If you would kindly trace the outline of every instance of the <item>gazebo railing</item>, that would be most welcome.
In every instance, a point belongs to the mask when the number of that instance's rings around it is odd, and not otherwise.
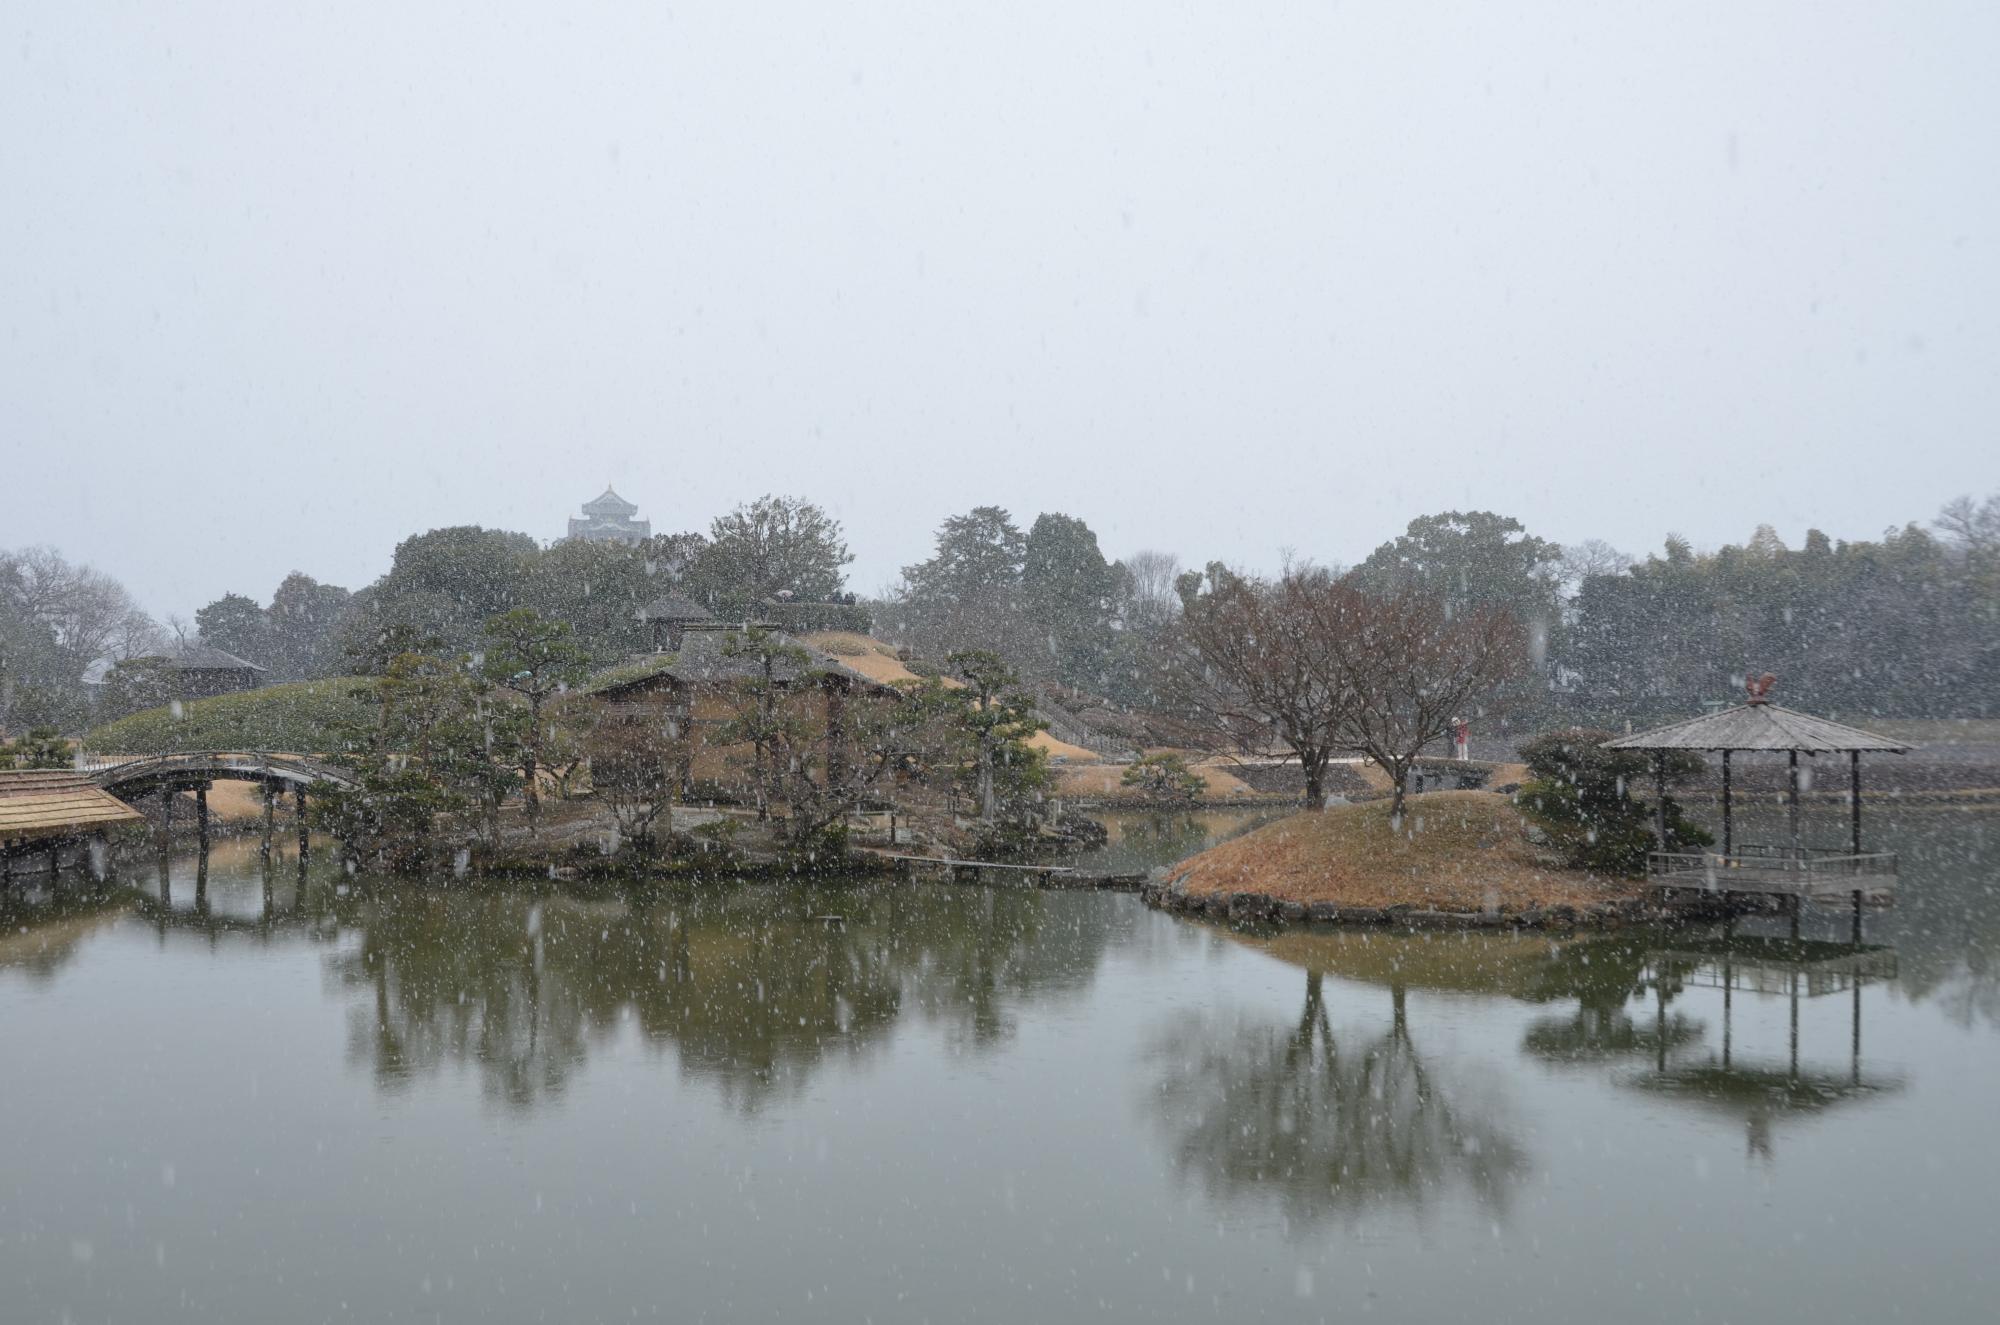
[[[1857,887],[1876,889],[1892,885],[1899,871],[1896,853],[1854,853],[1838,849],[1737,844],[1729,855],[1715,852],[1650,852],[1647,871],[1652,878],[1676,886],[1698,887],[1710,891],[1777,892],[1789,893],[1850,890]]]

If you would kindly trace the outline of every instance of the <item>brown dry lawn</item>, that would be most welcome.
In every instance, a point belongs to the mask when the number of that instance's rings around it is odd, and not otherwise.
[[[1189,858],[1172,871],[1175,882],[1191,894],[1254,892],[1285,900],[1376,908],[1398,905],[1457,912],[1515,911],[1564,905],[1579,906],[1638,895],[1639,884],[1566,869],[1527,839],[1525,823],[1509,798],[1481,791],[1447,791],[1412,798],[1400,825],[1393,823],[1386,800],[1296,814]]]

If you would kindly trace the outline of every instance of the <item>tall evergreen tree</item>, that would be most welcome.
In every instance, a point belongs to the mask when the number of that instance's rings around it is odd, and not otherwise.
[[[1089,689],[1102,689],[1111,649],[1111,625],[1118,580],[1100,550],[1096,536],[1082,520],[1060,513],[1045,513],[1037,517],[1025,541],[1022,574],[1022,601],[1028,620],[1042,636],[1046,647],[1038,670],[1051,673],[1065,683]]]

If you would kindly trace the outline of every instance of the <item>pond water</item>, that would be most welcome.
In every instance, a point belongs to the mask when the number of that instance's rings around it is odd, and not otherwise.
[[[1171,865],[1208,847],[1290,814],[1292,807],[1265,807],[1251,808],[1205,808],[1164,813],[1127,810],[1100,811],[1092,816],[1106,828],[1106,842],[1079,854],[1072,863],[1086,873],[1119,875],[1146,874],[1157,868]]]
[[[1713,931],[1587,939],[1237,932],[1148,911],[1130,896],[961,886],[745,887],[598,898],[357,882],[280,865],[268,885],[253,851],[219,847],[197,898],[194,862],[174,861],[164,906],[150,869],[113,895],[15,893],[1,935],[0,1316],[12,1321],[1232,1320],[1719,1321],[1991,1318],[2000,1152],[1990,1138],[2000,1085],[2000,816],[1928,809],[1879,826],[1905,858],[1905,905],[1871,921],[1866,952],[1844,949],[1844,916],[1810,917],[1798,947],[1749,922],[1725,949]]]

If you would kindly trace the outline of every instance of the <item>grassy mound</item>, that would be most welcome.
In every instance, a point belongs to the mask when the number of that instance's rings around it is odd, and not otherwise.
[[[194,750],[285,750],[311,753],[325,751],[334,729],[369,719],[371,704],[353,692],[374,686],[373,677],[344,677],[279,685],[187,702],[177,706],[146,710],[94,728],[85,739],[89,749],[103,753],[138,754]]]
[[[1174,868],[1174,884],[1191,895],[1261,893],[1283,900],[1372,909],[1400,905],[1454,912],[1517,911],[1563,905],[1582,906],[1637,895],[1638,884],[1564,869],[1550,853],[1528,841],[1526,822],[1509,799],[1483,791],[1434,792],[1411,800],[1400,825],[1392,821],[1386,800],[1293,815],[1192,857]]]

